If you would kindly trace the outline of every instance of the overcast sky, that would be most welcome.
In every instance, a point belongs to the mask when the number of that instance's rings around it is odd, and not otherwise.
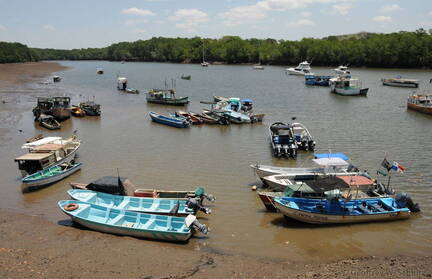
[[[237,35],[243,38],[269,38],[291,40],[297,40],[307,36],[319,38],[331,35],[355,33],[362,31],[388,33],[402,30],[411,31],[421,28],[432,29],[432,0],[257,0],[92,0],[0,0],[0,41],[17,41],[32,47],[72,49],[70,48],[103,47],[119,41],[134,41],[140,39],[147,39],[155,36],[172,37],[191,37],[195,36],[217,38],[227,35]]]

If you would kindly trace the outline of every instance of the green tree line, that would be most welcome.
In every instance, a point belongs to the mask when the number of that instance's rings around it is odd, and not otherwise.
[[[7,63],[22,62],[37,61],[39,58],[35,51],[27,47],[26,45],[19,43],[0,42],[0,63]]]
[[[361,33],[352,35],[332,36],[320,39],[307,38],[297,41],[266,39],[243,39],[237,36],[225,36],[219,39],[213,39],[196,37],[192,38],[172,38],[156,37],[146,40],[140,40],[133,42],[124,42],[116,43],[104,48],[92,48],[67,50],[51,49],[31,49],[40,60],[94,60],[167,62],[184,63],[198,63],[202,61],[204,53],[205,61],[233,64],[262,62],[262,64],[279,65],[295,65],[304,60],[312,61],[313,65],[321,66],[340,65],[382,67],[431,68],[432,62],[432,35],[423,29],[413,32],[398,32],[387,34]]]

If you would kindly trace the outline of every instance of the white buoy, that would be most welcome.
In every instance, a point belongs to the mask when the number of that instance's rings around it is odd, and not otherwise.
[[[256,191],[257,190],[257,186],[255,185],[253,185],[251,189],[252,191]]]

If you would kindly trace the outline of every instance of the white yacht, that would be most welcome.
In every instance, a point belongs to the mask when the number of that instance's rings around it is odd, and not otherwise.
[[[334,71],[334,72],[339,75],[349,75],[350,73],[350,69],[349,71],[348,66],[341,65],[336,68],[332,70]]]
[[[309,64],[307,61],[302,61],[297,67],[293,68],[294,67],[288,68],[285,70],[291,75],[313,75],[315,74],[311,72],[310,62]]]

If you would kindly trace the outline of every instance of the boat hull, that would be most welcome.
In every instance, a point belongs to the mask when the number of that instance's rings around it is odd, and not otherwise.
[[[39,189],[55,183],[67,177],[80,170],[82,165],[82,163],[77,163],[76,165],[65,171],[57,175],[50,177],[40,179],[32,180],[28,179],[27,177],[22,180],[23,184],[23,188],[22,186],[23,191],[31,191]]]
[[[382,80],[383,85],[389,86],[400,87],[417,88],[419,84],[417,83],[407,83],[393,82],[385,80]]]
[[[409,103],[407,103],[407,108],[413,110],[423,113],[427,114],[432,115],[432,107],[425,107],[419,106],[415,104]]]
[[[190,123],[186,121],[180,121],[172,118],[164,117],[158,114],[151,112],[149,114],[152,120],[153,121],[157,123],[162,124],[173,127],[180,128],[188,128],[190,125]]]

